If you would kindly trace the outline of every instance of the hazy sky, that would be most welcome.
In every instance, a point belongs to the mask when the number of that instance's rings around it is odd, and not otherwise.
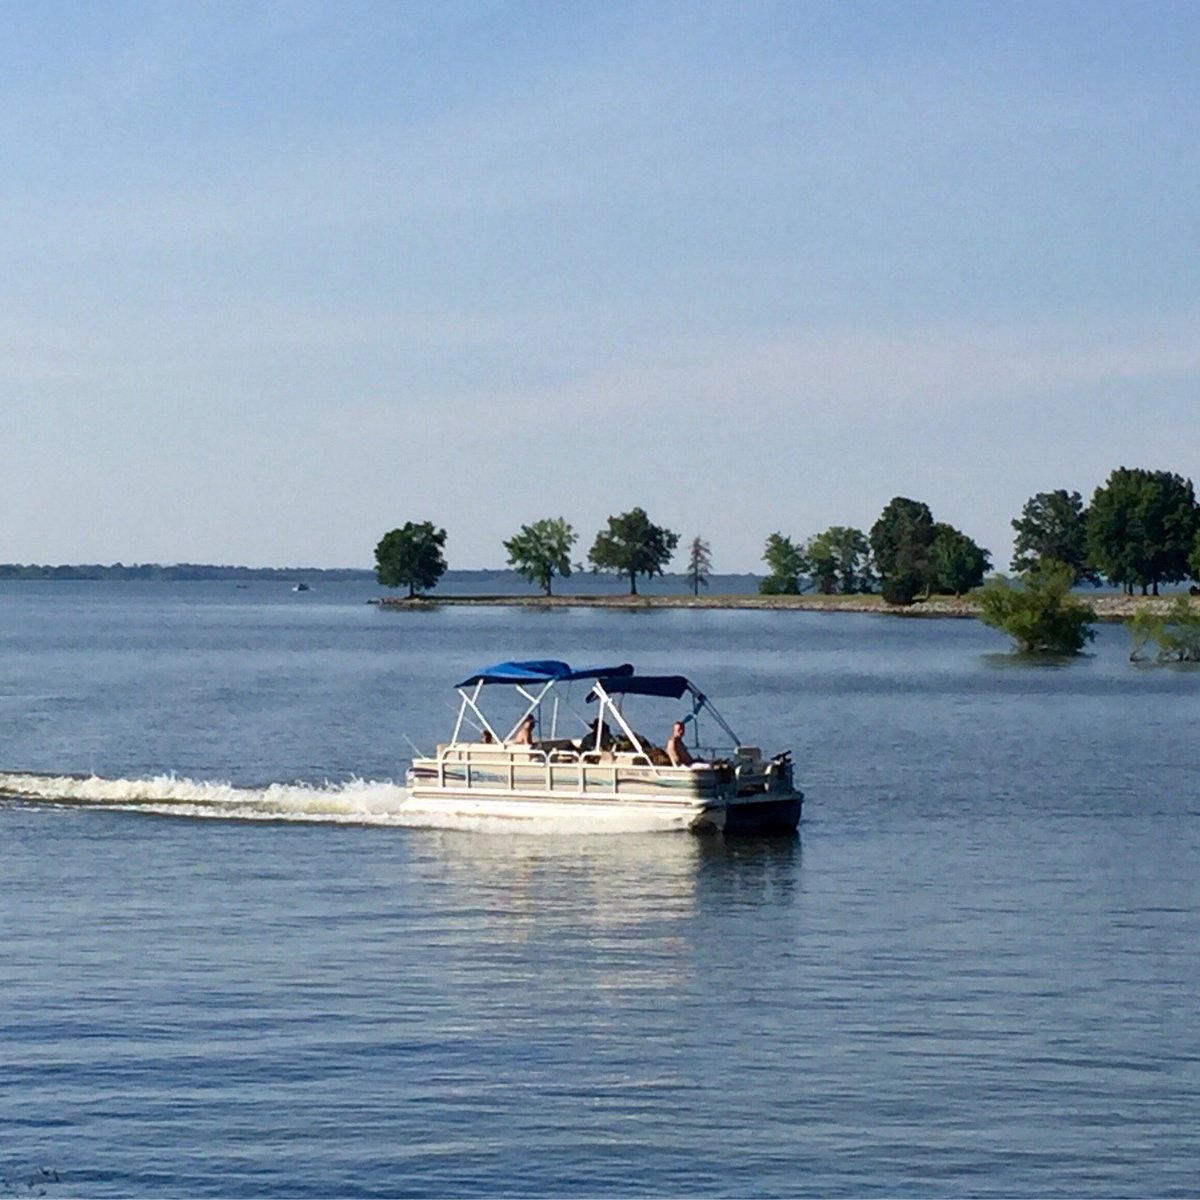
[[[1200,3],[626,2],[66,3],[0,0],[0,561],[205,561],[267,565],[370,565],[379,535],[411,518],[445,526],[451,567],[502,566],[502,540],[536,517],[564,515],[580,533],[579,558],[607,516],[638,504],[684,537],[706,536],[718,571],[758,570],[764,536],[776,529],[800,539],[836,523],[868,528],[894,494],[919,498],[1009,563],[1012,520],[1031,493],[1063,486],[1089,494],[1116,465],[1200,471]]]

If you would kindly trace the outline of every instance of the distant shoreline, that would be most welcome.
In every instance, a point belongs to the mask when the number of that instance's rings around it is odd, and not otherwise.
[[[553,608],[600,608],[622,610],[680,609],[757,610],[850,613],[904,617],[968,619],[979,617],[979,604],[970,598],[936,597],[907,606],[888,605],[879,595],[832,596],[828,595],[781,596],[748,594],[707,596],[677,595],[565,595],[543,596],[479,594],[416,597],[379,597],[369,602],[387,610],[420,611],[449,606]],[[1121,621],[1141,610],[1162,611],[1174,597],[1151,597],[1110,595],[1080,596],[1093,606],[1100,621]]]
[[[446,606],[552,608],[596,608],[629,611],[671,609],[756,610],[868,614],[895,617],[969,619],[979,617],[979,603],[968,597],[938,596],[906,606],[888,605],[879,594],[849,595],[764,595],[756,591],[760,576],[733,573],[713,577],[713,584],[728,590],[696,596],[685,590],[657,591],[645,594],[605,591],[544,595],[527,591],[495,591],[491,589],[528,584],[512,571],[499,569],[451,570],[440,581],[456,591],[437,591],[412,599],[402,595],[373,596],[367,603],[389,611],[424,611]],[[43,582],[114,582],[135,581],[165,583],[221,582],[243,584],[256,582],[293,586],[297,584],[378,583],[374,570],[359,568],[266,567],[189,563],[161,564],[88,564],[54,565],[0,563],[0,583]],[[1092,605],[1100,622],[1120,622],[1143,610],[1162,613],[1179,592],[1157,597],[1080,590],[1078,597]],[[683,589],[686,577],[669,573],[658,583]]]
[[[366,582],[375,580],[375,571],[359,568],[266,567],[187,563],[165,564],[72,564],[60,565],[0,563],[0,582],[228,582]]]

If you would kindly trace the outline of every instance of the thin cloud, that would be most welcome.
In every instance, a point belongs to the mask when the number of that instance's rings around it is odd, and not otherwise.
[[[1116,383],[1146,383],[1200,376],[1200,318],[1188,315],[1148,328],[1123,323],[1016,327],[930,325],[901,333],[838,329],[717,342],[665,344],[641,360],[573,379],[568,384],[508,390],[503,396],[503,411],[531,418],[549,409],[581,415],[597,409],[628,414],[704,412],[713,417],[732,408],[765,416],[780,408],[826,422],[944,409],[956,411],[972,405],[1070,395]],[[463,416],[475,412],[485,419],[495,406],[474,395],[447,396],[443,402]]]

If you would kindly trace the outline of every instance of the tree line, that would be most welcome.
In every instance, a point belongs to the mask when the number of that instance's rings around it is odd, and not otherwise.
[[[962,595],[980,585],[990,566],[990,553],[952,525],[935,521],[927,503],[897,496],[888,503],[868,533],[852,527],[834,526],[801,544],[778,532],[768,536],[763,556],[770,572],[760,585],[760,591],[772,594],[796,594],[809,588],[825,594],[881,593],[890,604],[910,604],[921,595],[944,594]]]
[[[593,570],[611,572],[628,579],[631,594],[637,594],[637,578],[663,574],[679,542],[679,534],[651,522],[644,509],[637,507],[624,514],[609,517],[606,527],[598,532],[587,557]],[[408,586],[410,597],[435,585],[447,569],[444,553],[446,531],[428,522],[410,522],[385,534],[375,549],[378,582],[389,587]],[[571,553],[579,536],[563,517],[541,519],[523,527],[503,544],[508,554],[508,565],[550,596],[555,577],[567,578],[582,565],[571,561]],[[707,544],[697,537],[692,543],[690,566],[696,589],[707,584],[711,563]]]
[[[1109,582],[1130,591],[1158,594],[1160,584],[1200,577],[1200,514],[1191,480],[1174,473],[1121,467],[1114,470],[1085,506],[1080,492],[1062,489],[1034,494],[1012,522],[1015,534],[1012,570],[1024,574],[1060,565],[1068,572],[1068,584]],[[838,525],[803,540],[775,531],[766,538],[762,557],[767,569],[759,590],[768,594],[846,594],[879,592],[890,604],[907,604],[935,594],[962,595],[980,586],[991,568],[991,553],[955,527],[935,519],[927,503],[895,496],[868,531]],[[637,578],[661,575],[679,547],[680,534],[652,522],[643,507],[607,518],[586,556],[591,569],[628,579],[630,594],[637,594]],[[446,531],[425,520],[388,531],[376,547],[376,575],[384,587],[408,587],[410,597],[435,586],[447,568],[444,552]],[[523,526],[504,542],[508,565],[550,596],[554,580],[586,568],[571,557],[580,536],[563,517],[547,517]],[[694,592],[707,585],[712,568],[711,547],[698,535],[688,544],[686,576]]]
[[[955,528],[934,521],[927,504],[899,497],[890,502],[868,535],[857,529],[836,526],[801,543],[777,532],[767,536],[763,557],[769,572],[759,585],[765,594],[798,594],[810,590],[828,594],[873,592],[878,584],[891,603],[911,603],[919,593],[948,592],[960,595],[980,584],[990,564],[989,553]],[[680,534],[652,522],[644,509],[639,507],[608,518],[606,527],[598,532],[586,558],[593,571],[613,573],[628,580],[630,593],[636,595],[638,578],[662,575],[680,543]],[[435,585],[447,568],[444,552],[446,532],[427,521],[390,530],[376,546],[377,578],[387,587],[408,586],[410,598]],[[555,516],[522,526],[505,544],[508,565],[550,596],[555,578],[566,578],[584,566],[571,560],[578,534],[564,518]],[[685,576],[694,593],[708,584],[712,568],[711,547],[700,535],[688,544]]]
[[[1103,578],[1132,594],[1136,590],[1159,595],[1159,585],[1200,577],[1200,514],[1191,480],[1169,471],[1154,471],[1121,467],[1111,473],[1106,483],[1097,488],[1086,507],[1079,493],[1059,490],[1037,494],[1028,501],[1014,524],[1015,533],[1013,569],[1024,572],[1049,562],[1059,562],[1070,568],[1075,582],[1097,583]]]

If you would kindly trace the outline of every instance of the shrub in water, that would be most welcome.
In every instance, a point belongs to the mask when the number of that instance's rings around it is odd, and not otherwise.
[[[1056,562],[1048,562],[1021,575],[1018,587],[1003,577],[993,580],[979,592],[980,618],[984,623],[1008,634],[1020,652],[1028,654],[1077,654],[1095,636],[1091,626],[1097,617],[1091,605],[1070,595],[1070,589],[1074,576],[1072,568]]]
[[[1130,661],[1145,661],[1147,655],[1143,652],[1152,640],[1157,647],[1157,661],[1162,662],[1200,662],[1200,609],[1193,605],[1189,598],[1181,595],[1175,598],[1164,614],[1141,610],[1126,622],[1134,642],[1130,654]]]

